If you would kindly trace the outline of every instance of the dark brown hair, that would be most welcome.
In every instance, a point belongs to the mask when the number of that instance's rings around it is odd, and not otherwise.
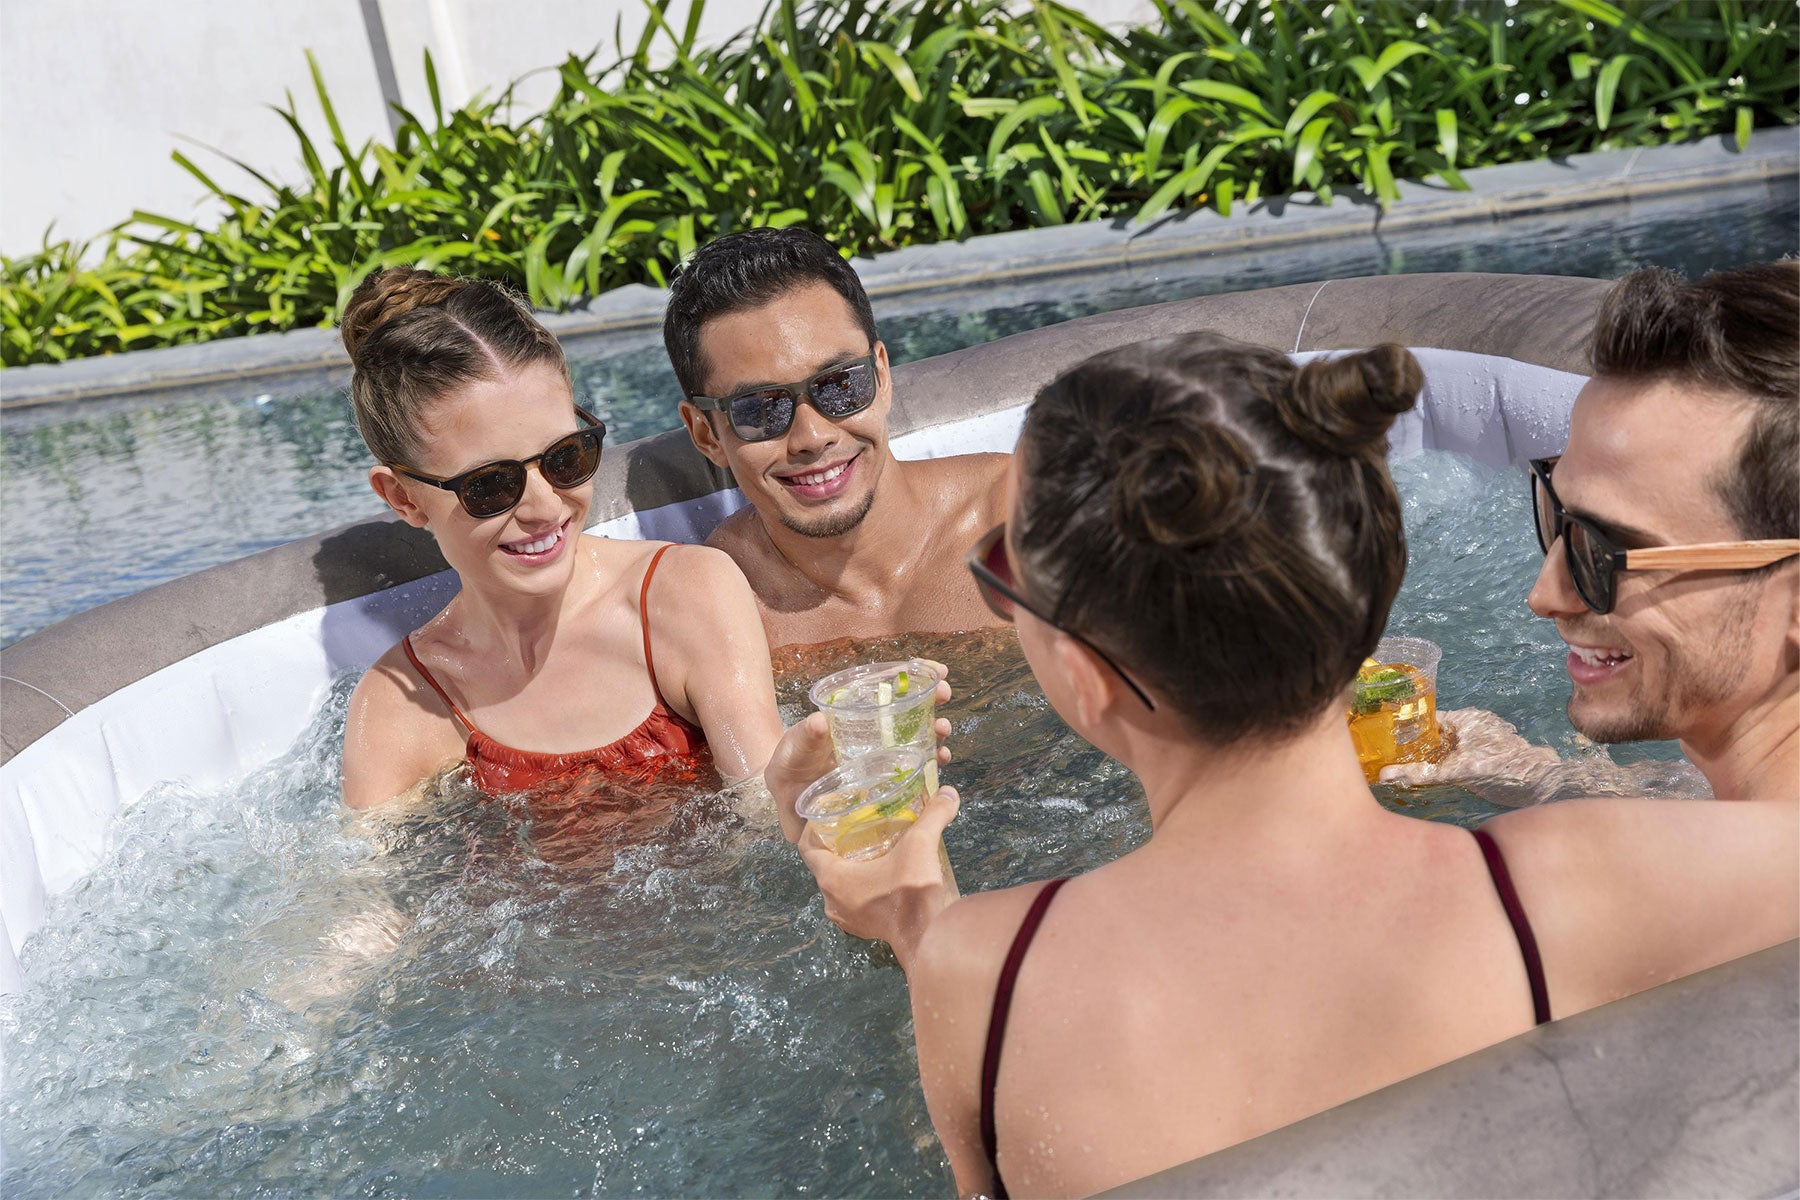
[[[1342,695],[1381,634],[1407,562],[1399,500],[1385,465],[1386,434],[1396,415],[1413,407],[1424,376],[1410,353],[1393,344],[1298,367],[1280,353],[1207,333],[1146,341],[1103,353],[1064,373],[1036,395],[1019,442],[1021,477],[1014,540],[1027,593],[1047,604],[1053,618],[1103,646],[1212,742],[1296,732]]]
[[[663,325],[665,347],[684,396],[702,395],[708,366],[701,356],[700,339],[705,325],[714,319],[768,304],[787,293],[819,282],[831,286],[843,299],[872,347],[877,339],[871,304],[856,272],[831,244],[814,232],[798,226],[779,228],[752,228],[715,239],[699,249],[682,264],[672,280]]]
[[[419,456],[420,414],[425,406],[472,381],[498,379],[503,371],[538,363],[553,363],[568,381],[569,371],[561,346],[517,297],[496,284],[398,267],[368,275],[353,293],[340,321],[340,335],[353,364],[351,399],[357,427],[373,456],[384,464],[411,463]]]
[[[1655,268],[1628,274],[1609,292],[1597,318],[1592,341],[1593,367],[1600,376],[1684,382],[1738,397],[1755,406],[1755,415],[1731,469],[1712,483],[1743,537],[1752,539],[1800,537],[1800,261],[1792,259],[1714,272],[1691,284],[1678,274]]]

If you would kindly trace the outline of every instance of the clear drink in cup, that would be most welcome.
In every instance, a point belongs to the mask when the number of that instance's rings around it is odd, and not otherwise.
[[[1352,686],[1348,718],[1352,739],[1366,779],[1375,783],[1383,766],[1435,761],[1443,747],[1436,715],[1435,684],[1442,649],[1426,639],[1391,636],[1380,641],[1372,657],[1364,661]]]
[[[907,748],[916,750],[924,757],[927,788],[934,794],[938,786],[935,730],[935,697],[939,674],[931,663],[916,659],[866,664],[832,674],[815,683],[810,692],[811,701],[826,716],[836,759],[841,765],[873,751]]]
[[[841,858],[857,860],[883,856],[918,817],[928,795],[925,773],[926,757],[911,749],[877,750],[849,760],[809,786],[796,801],[796,813],[811,823],[821,842]]]

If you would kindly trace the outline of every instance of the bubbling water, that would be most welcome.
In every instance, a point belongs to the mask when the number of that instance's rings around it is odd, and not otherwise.
[[[338,787],[347,677],[291,752],[234,788],[209,795],[164,785],[117,819],[105,862],[52,905],[25,952],[26,990],[0,1003],[6,1070],[0,1092],[5,1194],[385,1194],[942,1195],[953,1186],[919,1093],[905,983],[888,952],[831,928],[809,876],[761,803],[687,784],[648,785],[630,797],[634,818],[582,827],[580,852],[548,854],[549,824],[530,804],[482,800],[450,774],[413,801],[356,817],[342,809]],[[1149,833],[1136,779],[1066,730],[1034,684],[1010,630],[810,647],[778,662],[785,718],[803,715],[810,681],[855,662],[923,655],[951,666],[955,762],[944,773],[966,800],[945,841],[965,889],[986,889],[1090,869],[1138,846]],[[1536,561],[1520,472],[1489,473],[1451,456],[1426,455],[1399,466],[1414,562],[1392,631],[1433,638],[1446,650],[1438,684],[1446,707],[1480,702],[1549,742],[1581,752],[1560,713],[1568,692],[1555,633],[1522,608]],[[1379,796],[1415,815],[1470,823],[1496,810],[1464,792],[1442,788]]]

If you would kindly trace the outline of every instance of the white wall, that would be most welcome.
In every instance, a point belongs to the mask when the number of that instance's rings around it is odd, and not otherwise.
[[[217,148],[285,182],[303,178],[294,138],[270,108],[292,92],[310,132],[322,141],[325,133],[303,51],[312,49],[351,145],[388,134],[388,121],[360,0],[3,0],[0,4],[0,251],[15,255],[34,249],[52,221],[56,237],[90,237],[141,209],[187,219],[201,212],[202,186],[169,159],[178,147],[225,187],[255,187],[247,177],[187,139]],[[431,50],[446,105],[455,106],[477,92],[495,93],[516,77],[558,64],[567,53],[602,48],[602,60],[615,53],[614,22],[632,45],[646,22],[643,0],[378,0],[402,101],[416,112],[428,110],[421,52]],[[708,0],[700,35],[716,43],[754,22],[763,0]],[[1152,16],[1150,0],[1089,0],[1080,7],[1109,23],[1124,24]],[[554,71],[541,71],[517,91],[518,116],[543,107],[555,89]],[[686,3],[675,0],[673,24],[685,21]]]

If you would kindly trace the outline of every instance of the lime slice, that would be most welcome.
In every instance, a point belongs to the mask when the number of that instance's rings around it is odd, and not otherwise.
[[[894,695],[899,696],[905,696],[910,690],[911,685],[908,673],[902,669],[897,675],[894,682]]]

